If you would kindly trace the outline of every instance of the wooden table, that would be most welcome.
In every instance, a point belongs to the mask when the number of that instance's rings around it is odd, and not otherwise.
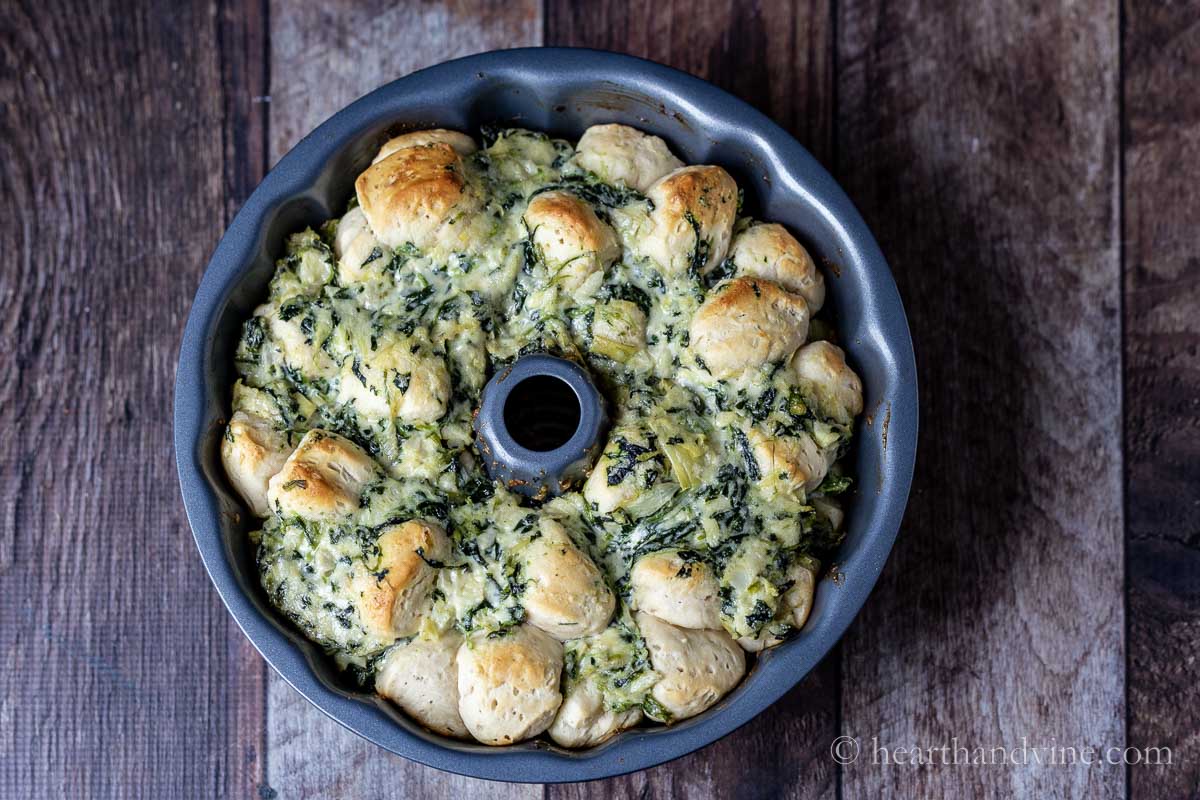
[[[918,3],[911,0],[612,2],[583,6],[563,0],[462,3],[233,0],[132,4],[5,0],[0,25],[3,211],[0,277],[3,377],[0,381],[0,596],[0,793],[5,797],[287,798],[310,797],[856,797],[1200,797],[1200,3]],[[898,279],[914,333],[923,395],[919,463],[907,520],[887,570],[861,617],[827,661],[770,711],[725,740],[667,766],[608,782],[556,787],[491,785],[426,769],[374,748],[320,715],[265,667],[222,607],[195,553],[177,489],[171,441],[172,382],[180,332],[206,261],[231,216],[273,162],[325,117],[364,92],[422,66],[485,49],[545,43],[627,50],[699,74],[753,102],[793,132],[840,180],[874,229]],[[895,747],[1022,747],[1171,748],[1170,765],[1036,765],[896,764]],[[839,766],[830,749],[840,735],[858,737],[858,761]]]

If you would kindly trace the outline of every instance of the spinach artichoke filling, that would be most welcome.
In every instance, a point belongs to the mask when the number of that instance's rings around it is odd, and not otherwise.
[[[670,721],[672,715],[653,694],[659,675],[635,619],[631,570],[643,556],[670,551],[680,579],[704,571],[716,580],[719,627],[735,640],[773,642],[790,634],[796,623],[787,599],[800,568],[815,573],[843,539],[837,498],[853,484],[837,463],[850,441],[855,417],[831,402],[821,384],[799,379],[783,357],[723,377],[691,340],[696,313],[728,287],[740,269],[724,244],[713,241],[703,215],[686,212],[677,235],[692,243],[679,270],[646,256],[638,244],[656,230],[653,194],[610,183],[578,164],[572,144],[524,129],[485,130],[482,148],[462,156],[455,175],[475,205],[447,216],[435,241],[391,247],[378,240],[358,255],[342,244],[359,201],[352,200],[344,216],[290,235],[270,283],[267,300],[244,325],[236,352],[232,410],[265,422],[291,449],[310,431],[326,431],[352,441],[375,462],[349,507],[318,519],[274,505],[253,537],[263,587],[275,607],[366,685],[388,651],[417,637],[502,635],[526,621],[530,547],[544,534],[539,520],[552,519],[599,566],[617,607],[603,631],[564,642],[563,691],[586,681],[614,714],[640,708],[651,719]],[[606,396],[614,419],[588,486],[542,502],[530,501],[489,480],[474,449],[472,417],[487,379],[522,354],[546,352],[584,365]],[[439,525],[450,539],[448,556],[418,552],[434,576],[418,629],[399,637],[369,623],[358,602],[363,581],[384,580],[379,537],[392,526],[414,518]],[[566,196],[581,201],[615,237],[611,261],[598,269],[580,266],[608,244],[566,259],[542,238],[529,210],[536,199]],[[823,464],[824,476],[797,475],[783,456],[780,441],[811,443]],[[808,327],[808,342],[832,337],[833,327],[817,318]],[[756,224],[742,213],[739,193],[732,235],[736,239]],[[299,478],[276,487],[279,494],[310,488]]]

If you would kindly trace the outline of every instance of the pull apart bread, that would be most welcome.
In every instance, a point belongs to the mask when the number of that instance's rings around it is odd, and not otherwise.
[[[820,318],[827,285],[806,249],[784,226],[743,217],[738,184],[721,166],[686,166],[659,137],[609,123],[589,128],[576,145],[521,129],[486,131],[482,144],[457,130],[413,130],[386,141],[355,181],[355,198],[340,218],[290,237],[264,303],[245,324],[236,355],[232,413],[220,446],[229,485],[262,524],[252,536],[263,589],[274,606],[343,668],[436,734],[501,746],[544,734],[562,747],[592,747],[637,724],[676,722],[708,709],[743,679],[748,658],[803,627],[812,609],[822,561],[840,541],[848,477],[838,465],[863,407],[863,386]],[[608,400],[613,426],[586,482],[547,502],[531,502],[490,481],[473,449],[472,420],[482,388],[497,368],[529,352],[550,352],[588,368]]]

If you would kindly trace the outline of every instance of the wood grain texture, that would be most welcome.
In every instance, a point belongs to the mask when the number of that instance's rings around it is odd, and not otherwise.
[[[1200,205],[1200,9],[1192,2],[1124,3],[1122,38],[1112,3],[920,5],[909,0],[785,0],[431,2],[234,0],[142,4],[7,1],[0,36],[0,188],[10,200],[0,231],[0,341],[4,341],[0,438],[0,797],[48,797],[661,797],[1116,797],[1200,797],[1200,259],[1195,254]],[[171,397],[178,338],[203,267],[225,225],[273,161],[333,112],[378,85],[426,65],[485,49],[540,43],[616,49],[675,65],[727,87],[778,120],[834,170],[878,236],[900,282],[917,346],[924,408],[916,489],[891,565],[841,650],[762,717],[724,740],[672,764],[612,781],[549,787],[504,786],[451,776],[391,756],[338,727],[272,675],[221,606],[196,556],[177,492],[171,440]],[[1028,745],[1171,747],[1170,767],[892,766],[874,764],[873,746],[1016,746]],[[840,732],[862,740],[860,761],[837,771],[827,750]],[[1129,593],[1123,606],[1122,526]]]
[[[351,101],[385,83],[431,64],[489,49],[540,44],[542,31],[541,6],[534,0],[491,0],[481,3],[373,2],[364,4],[348,2],[296,3],[274,0],[270,10],[270,40],[271,44],[270,161],[275,162],[308,132]],[[280,797],[463,798],[484,797],[491,799],[541,797],[541,787],[495,784],[432,770],[388,753],[340,727],[319,712],[273,673],[268,691],[268,787]]]
[[[0,429],[0,596],[0,647],[5,661],[0,689],[0,782],[4,797],[247,797],[256,790],[262,725],[263,672],[207,581],[192,542],[178,493],[171,440],[173,383],[178,338],[204,265],[223,228],[226,163],[220,16],[211,4],[59,4],[8,2],[0,44],[0,185],[8,201],[1,234],[0,312],[5,354],[0,400],[7,422]]]
[[[1100,1],[1053,4],[1006,2],[939,6],[868,0],[838,5],[837,175],[876,233],[898,279],[915,342],[923,396],[915,492],[889,566],[843,645],[843,732],[861,738],[864,754],[842,774],[844,797],[1114,797],[1124,793],[1122,765],[1058,766],[888,766],[871,739],[886,747],[995,746],[1124,746],[1124,653],[1118,200],[1117,13]]]
[[[546,45],[591,47],[622,52],[664,63],[712,81],[759,108],[792,133],[824,164],[831,164],[834,102],[831,3],[827,0],[673,0],[654,2],[643,0],[606,0],[581,4],[567,0],[546,0]]]
[[[269,80],[267,9],[265,0],[237,0],[217,4],[216,39],[221,76],[223,181],[222,189],[226,226],[267,172],[267,99]],[[232,798],[257,796],[267,788],[267,665],[231,618],[225,647],[231,691],[237,692],[237,700],[227,709],[228,727],[224,742],[211,742],[209,747],[226,747],[229,764],[220,793]]]
[[[410,0],[403,2],[294,2],[271,0],[271,76],[270,152],[273,162],[289,150],[297,141],[335,112],[367,92],[425,66],[487,50],[541,44],[542,26],[541,5],[535,0],[496,0],[439,3]]]
[[[831,4],[824,2],[645,2],[617,0],[582,5],[564,0],[549,0],[546,5],[546,45],[586,46],[625,52],[674,66],[711,81],[758,107],[785,127],[826,164],[832,163],[833,91]],[[775,706],[731,736],[681,760],[634,775],[594,783],[547,787],[547,796],[576,798],[636,796],[642,798],[704,797],[832,797],[836,788],[836,766],[829,756],[830,744],[837,734],[837,657],[836,652]]]
[[[1196,234],[1200,213],[1200,94],[1200,7],[1193,3],[1126,3],[1123,51],[1125,127],[1125,351],[1129,639],[1129,740],[1136,747],[1170,747],[1171,766],[1133,766],[1130,770],[1131,798],[1200,797],[1200,258]]]

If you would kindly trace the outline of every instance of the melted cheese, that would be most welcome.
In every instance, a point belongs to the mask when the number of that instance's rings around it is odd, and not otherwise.
[[[358,444],[379,466],[353,508],[334,519],[301,519],[274,508],[256,537],[262,583],[272,601],[308,636],[365,677],[399,639],[366,623],[356,591],[379,567],[378,537],[390,525],[417,518],[444,527],[453,543],[448,558],[426,561],[436,572],[417,637],[505,632],[529,620],[522,599],[530,581],[526,556],[547,518],[559,522],[576,547],[597,563],[617,602],[611,623],[601,633],[565,642],[564,692],[583,683],[615,715],[641,709],[652,719],[670,719],[651,693],[658,679],[630,608],[630,568],[640,556],[670,549],[686,561],[703,561],[719,582],[720,624],[734,639],[770,645],[787,635],[794,617],[787,597],[797,563],[809,566],[839,543],[840,510],[831,496],[847,484],[836,467],[820,486],[797,486],[791,465],[762,457],[763,441],[801,436],[816,443],[823,466],[834,464],[850,438],[855,398],[842,399],[833,412],[815,369],[799,376],[786,365],[806,333],[791,328],[742,365],[735,354],[714,375],[691,342],[692,319],[738,270],[727,251],[733,190],[721,183],[721,225],[692,224],[664,238],[664,218],[650,199],[622,183],[606,184],[569,143],[522,129],[491,134],[481,149],[443,146],[438,155],[453,164],[453,193],[424,198],[418,188],[395,185],[404,163],[430,160],[393,148],[359,187],[373,204],[365,216],[353,201],[345,218],[291,236],[271,282],[268,299],[245,324],[237,355],[233,406],[296,442],[312,428],[336,432]],[[532,351],[546,351],[582,363],[595,377],[615,414],[605,449],[586,485],[538,507],[489,482],[474,451],[471,424],[483,385],[499,366]],[[642,159],[635,188],[655,181],[653,166],[674,158]],[[765,288],[803,311],[806,300],[772,283]],[[732,226],[733,253],[749,223],[744,217]],[[774,336],[738,318],[728,324]],[[841,393],[858,385],[839,372]],[[371,230],[369,221],[386,218],[386,230]],[[747,347],[731,337],[722,346]],[[693,199],[705,211],[706,195]]]

